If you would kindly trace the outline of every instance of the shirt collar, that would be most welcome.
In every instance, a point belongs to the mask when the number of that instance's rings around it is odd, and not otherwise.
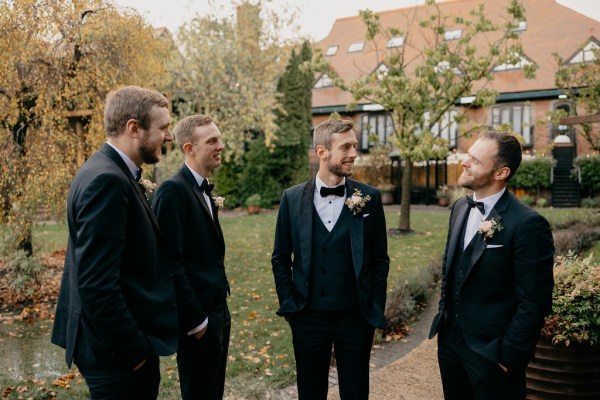
[[[203,182],[206,178],[203,177],[199,174],[186,163],[185,164],[186,166],[190,171],[194,177],[197,182],[197,183],[201,187]]]
[[[317,173],[315,181],[315,190],[316,192],[320,192],[321,187],[328,187],[319,177]],[[335,187],[342,185],[345,185],[346,181],[345,177],[343,177],[339,184],[335,185]]]
[[[128,156],[112,144],[108,142],[106,143],[113,148],[121,157],[130,171],[134,179],[136,178],[140,169]]]
[[[478,199],[474,193],[473,196],[473,200],[483,202],[485,207],[485,216],[489,215],[489,214],[497,202],[504,193],[506,190],[506,188],[503,188],[502,190],[492,195],[486,197],[482,199]]]

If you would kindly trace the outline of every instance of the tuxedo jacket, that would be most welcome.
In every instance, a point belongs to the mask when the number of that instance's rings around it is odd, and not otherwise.
[[[315,179],[306,182],[285,190],[281,200],[276,227],[272,266],[280,306],[276,314],[283,316],[290,315],[306,308],[309,290],[312,261],[312,244]],[[346,178],[346,197],[350,196],[357,187],[362,193],[363,197],[370,196],[361,212],[351,216],[350,240],[345,251],[351,252],[361,311],[366,320],[374,327],[384,328],[386,324],[384,313],[385,308],[389,259],[387,252],[387,236],[384,212],[379,191],[368,185]]]
[[[68,195],[67,210],[69,237],[51,341],[66,349],[66,360],[69,368],[76,352],[76,362],[99,369],[121,366],[133,367],[150,355],[167,355],[175,353],[178,337],[178,326],[173,275],[175,271],[165,259],[166,242],[160,231],[152,210],[140,186],[133,178],[123,159],[110,145],[106,144],[90,157],[75,176]]]
[[[179,170],[159,187],[154,198],[153,207],[162,231],[168,238],[170,253],[176,260],[184,266],[187,284],[193,293],[193,300],[180,299],[180,311],[182,331],[188,332],[202,323],[207,316],[206,309],[216,302],[222,304],[228,293],[229,289],[224,266],[225,244],[218,218],[218,210],[212,199],[207,203],[196,180],[187,166],[183,165]],[[215,218],[210,215],[209,207],[211,208]]]
[[[508,367],[523,367],[531,360],[546,315],[550,312],[552,303],[554,246],[550,227],[546,219],[517,199],[513,194],[506,190],[489,214],[487,220],[493,219],[502,225],[503,229],[494,233],[492,238],[485,239],[483,234],[477,233],[471,243],[473,250],[471,257],[466,266],[466,274],[459,288],[451,288],[458,297],[460,317],[458,321],[468,345],[472,350],[492,361]],[[441,298],[439,305],[439,312],[434,319],[430,332],[430,338],[443,329],[449,306],[445,302],[450,279],[458,265],[455,261],[455,255],[462,250],[460,244],[470,209],[466,199],[462,198],[456,202],[452,209],[445,253],[443,261]]]

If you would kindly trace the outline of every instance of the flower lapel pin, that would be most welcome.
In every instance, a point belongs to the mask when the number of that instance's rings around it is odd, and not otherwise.
[[[138,182],[142,189],[143,189],[144,193],[149,194],[153,192],[157,187],[157,184],[143,177]]]
[[[345,203],[350,210],[352,211],[353,215],[357,215],[361,213],[364,206],[371,198],[369,195],[363,196],[361,192],[358,188],[354,188],[354,193],[349,197],[345,201]]]
[[[492,218],[493,219],[483,221],[479,228],[478,233],[483,234],[483,237],[486,241],[492,238],[496,232],[500,232],[504,228],[500,222],[500,218],[496,219]]]
[[[217,207],[221,209],[224,205],[225,198],[217,195],[215,194],[213,194],[212,199]]]

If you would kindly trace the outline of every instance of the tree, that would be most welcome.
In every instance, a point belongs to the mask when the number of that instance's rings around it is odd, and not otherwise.
[[[413,162],[446,156],[448,143],[440,136],[441,129],[434,129],[452,120],[459,124],[466,121],[466,113],[470,107],[488,106],[494,103],[497,94],[494,90],[486,88],[485,83],[493,79],[493,67],[498,64],[517,64],[521,59],[522,50],[515,29],[524,18],[524,10],[516,0],[512,0],[507,8],[506,22],[502,26],[486,17],[483,4],[466,16],[444,16],[434,1],[428,1],[428,18],[420,21],[418,27],[409,24],[404,32],[395,27],[382,27],[378,14],[365,10],[360,13],[366,28],[366,38],[373,46],[378,65],[382,66],[377,72],[351,82],[344,82],[337,78],[333,80],[335,85],[352,93],[354,101],[368,101],[380,105],[392,115],[394,126],[394,133],[391,140],[403,160],[401,206],[399,231],[410,231],[410,204]],[[404,42],[402,46],[384,49],[377,48],[383,37],[387,40],[403,36]],[[475,96],[474,102],[459,110],[455,107],[463,96]],[[444,33],[461,29],[461,36],[456,40],[445,40]],[[532,76],[535,66],[525,65],[526,76]],[[320,63],[318,68],[336,73],[324,63]],[[412,44],[418,36],[425,45]],[[455,110],[457,114],[452,118],[447,118],[448,113]]]
[[[103,106],[106,95],[109,91],[126,84],[136,84],[147,87],[161,88],[168,77],[165,68],[168,52],[160,40],[154,37],[152,28],[133,12],[122,12],[100,0],[0,0],[0,49],[2,56],[0,71],[0,127],[2,134],[0,153],[3,162],[0,166],[0,222],[8,226],[16,246],[32,254],[31,231],[32,220],[39,207],[45,206],[55,218],[64,219],[66,196],[71,179],[80,165],[105,139],[102,123]]]
[[[579,112],[583,111],[585,115],[597,114],[600,110],[600,49],[596,48],[592,53],[594,56],[592,61],[573,64],[566,63],[564,59],[555,53],[555,58],[559,67],[555,75],[556,86],[562,89],[571,103],[571,115],[579,115]],[[587,141],[593,151],[600,152],[600,134],[598,129],[594,129],[590,123],[586,123],[573,128]],[[552,116],[556,126],[560,117],[566,116],[565,111],[559,109]]]

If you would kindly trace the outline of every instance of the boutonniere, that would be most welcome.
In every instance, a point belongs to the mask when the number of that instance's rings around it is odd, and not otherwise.
[[[501,219],[497,220],[493,218],[489,220],[483,221],[479,228],[478,233],[483,234],[484,240],[491,239],[496,232],[500,232],[503,228],[502,223],[501,225],[500,220]]]
[[[363,196],[360,190],[354,187],[354,193],[349,197],[345,201],[345,203],[350,210],[352,211],[353,215],[357,215],[362,212],[362,209],[365,205],[371,198],[369,195]]]
[[[213,193],[212,198],[215,204],[218,208],[222,208],[224,205],[225,198],[217,195]]]
[[[145,193],[151,193],[157,188],[157,184],[143,177],[138,182],[142,188]]]

